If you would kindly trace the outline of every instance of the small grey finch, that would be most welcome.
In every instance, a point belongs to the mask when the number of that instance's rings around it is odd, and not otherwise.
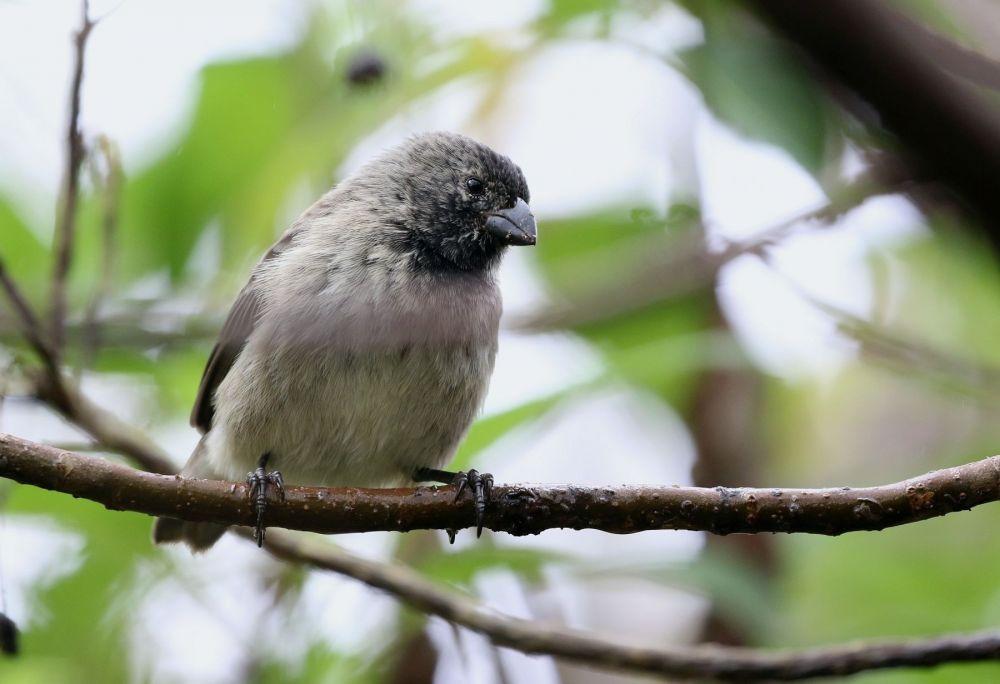
[[[452,483],[475,496],[478,531],[493,482],[490,475],[439,470],[450,460],[482,404],[494,365],[502,303],[495,272],[508,245],[535,245],[537,228],[528,206],[529,192],[523,173],[510,159],[467,137],[443,132],[418,135],[363,166],[308,209],[261,259],[235,301],[207,363],[190,420],[204,434],[181,473],[187,478],[247,479],[258,518],[257,542],[262,543],[264,506],[269,486],[282,493],[283,482],[319,486],[391,486],[415,479]],[[158,518],[152,532],[156,543],[182,541],[198,551],[212,546],[225,530],[223,525]]]

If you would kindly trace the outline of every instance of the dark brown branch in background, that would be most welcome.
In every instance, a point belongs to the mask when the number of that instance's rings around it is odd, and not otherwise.
[[[935,55],[912,30],[912,24],[881,0],[824,0],[820,2],[802,2],[798,0],[749,0],[751,4],[781,32],[804,49],[822,67],[878,110],[881,124],[898,137],[908,157],[920,167],[920,174],[942,181],[976,214],[996,249],[1000,250],[1000,195],[995,186],[1000,175],[1000,117],[995,107],[970,85],[940,70]]]
[[[535,534],[552,528],[597,529],[613,533],[631,533],[646,530],[698,530],[719,534],[773,532],[791,532],[833,535],[862,530],[878,530],[944,515],[1000,499],[1000,455],[976,462],[937,471],[898,483],[862,488],[792,489],[654,486],[597,487],[504,485],[494,488],[494,503],[486,514],[486,527],[516,535]],[[94,457],[60,450],[0,433],[0,476],[104,504],[107,508],[234,525],[253,525],[254,519],[244,483],[190,479],[152,474]],[[455,502],[453,487],[382,489],[302,487],[286,487],[286,500],[268,507],[268,523],[272,526],[330,534],[383,530],[458,529],[470,526],[474,518],[471,498]]]
[[[767,461],[762,414],[764,398],[762,373],[747,364],[732,365],[710,365],[700,370],[694,381],[691,399],[684,416],[696,448],[697,457],[692,469],[692,485],[703,487],[722,485],[757,486],[766,481],[764,474]],[[713,535],[706,538],[701,554],[720,554],[760,580],[758,587],[767,598],[771,597],[781,561],[777,550],[779,542],[773,535]],[[737,646],[753,644],[759,640],[746,624],[736,619],[714,600],[703,622],[700,641]],[[733,335],[732,331],[722,311],[717,284],[711,288],[709,324],[716,335]]]
[[[265,546],[276,557],[345,575],[388,592],[417,609],[486,635],[494,644],[536,654],[545,654],[597,667],[685,678],[794,680],[810,677],[839,676],[872,669],[1000,659],[1000,631],[898,642],[875,642],[786,652],[712,646],[643,648],[489,611],[474,599],[431,583],[414,570],[401,565],[378,563],[357,557],[316,539],[300,538],[273,530]],[[99,501],[110,507],[153,513],[182,512],[187,517],[237,523],[251,523],[244,485],[152,475],[92,457],[79,456],[0,433],[0,475]],[[362,517],[377,525],[399,530],[400,521],[411,520],[404,509],[436,509],[447,525],[459,526],[472,517],[470,506],[453,504],[451,489],[399,490],[331,490],[290,488],[287,504],[273,504],[268,513],[279,523],[284,510],[295,509],[299,517]],[[935,507],[935,493],[944,497],[947,482],[979,481],[995,494],[1000,470],[1000,456],[978,463],[932,474],[910,484],[890,485],[889,489],[903,488],[903,498],[916,513]],[[584,515],[608,515],[618,497],[606,490],[593,490],[593,499],[577,498]],[[817,499],[802,505],[823,506],[827,496],[843,490],[818,490]],[[532,501],[518,497],[517,503],[534,515]],[[754,496],[780,498],[775,491],[756,490]],[[708,490],[664,488],[664,492],[712,492]],[[861,502],[869,513],[878,503],[870,498]],[[510,490],[524,492],[531,490],[507,487],[496,492],[505,498]],[[729,498],[724,492],[715,492],[721,502]],[[724,515],[717,501],[713,515]],[[599,501],[607,503],[604,510],[594,509]],[[655,506],[664,506],[663,497],[657,496]],[[752,515],[764,516],[759,506]],[[962,486],[971,493],[978,486]],[[748,502],[752,494],[742,490]]]
[[[66,141],[66,161],[60,207],[55,234],[55,261],[52,280],[51,307],[51,334],[52,348],[58,358],[62,350],[64,333],[63,328],[66,315],[66,288],[73,255],[79,194],[80,171],[85,156],[85,152],[79,120],[80,112],[81,89],[84,72],[84,60],[87,41],[95,24],[90,18],[87,0],[82,1],[82,24],[75,36],[75,58],[70,93],[70,107]]]
[[[935,63],[954,75],[963,77],[972,83],[988,88],[1000,90],[1000,62],[988,56],[971,49],[929,28],[903,13],[897,13],[896,17],[909,33],[911,39],[921,46],[922,51],[933,56]]]

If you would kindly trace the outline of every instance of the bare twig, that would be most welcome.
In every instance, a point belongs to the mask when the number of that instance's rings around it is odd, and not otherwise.
[[[141,431],[122,421],[113,414],[90,401],[77,387],[59,372],[35,375],[35,397],[57,410],[68,420],[87,432],[103,449],[128,456],[145,470],[155,473],[169,474],[177,471],[168,455],[155,444]]]
[[[615,287],[602,287],[578,294],[568,301],[558,303],[513,322],[514,327],[526,330],[541,330],[583,326],[637,310],[656,302],[680,297],[712,287],[721,268],[738,257],[748,254],[764,255],[768,248],[788,237],[796,228],[806,223],[828,224],[872,197],[896,191],[910,181],[905,178],[892,178],[880,183],[865,173],[843,188],[824,205],[795,216],[770,227],[751,239],[729,243],[721,252],[712,252],[706,244],[703,227],[681,240],[675,241],[659,252],[647,256],[644,262],[634,264],[625,282],[617,283]]]
[[[959,357],[939,349],[907,339],[903,336],[800,291],[800,295],[818,309],[830,316],[836,321],[839,332],[858,343],[861,354],[870,359],[881,362],[901,373],[912,375],[915,371],[925,375],[937,385],[997,401],[1000,397],[1000,368],[983,364],[971,359]]]
[[[0,282],[15,314],[19,327],[24,338],[35,351],[47,369],[58,372],[58,365],[55,354],[45,337],[45,333],[30,304],[6,269],[4,261],[0,258]]]
[[[484,634],[496,644],[531,653],[551,655],[599,667],[671,676],[740,680],[765,678],[789,680],[845,674],[879,668],[933,665],[946,662],[1000,659],[1000,632],[950,636],[906,642],[873,642],[795,652],[765,651],[714,646],[639,648],[599,637],[490,612],[473,599],[430,583],[412,569],[360,559],[324,543],[271,531],[266,548],[277,557],[346,575],[388,592],[417,609]],[[249,524],[253,519],[243,485],[153,475],[95,458],[66,452],[7,435],[0,435],[0,475],[98,501],[112,508],[159,514],[170,513],[190,519]],[[399,519],[412,520],[405,509],[427,510],[441,509],[444,524],[457,526],[472,518],[470,506],[453,504],[450,490],[330,490],[290,488],[286,505],[275,503],[268,511],[278,525],[286,521],[283,514],[296,509],[300,518],[341,516],[370,518],[376,523],[368,528],[400,529]],[[1000,472],[1000,456],[979,463],[930,474],[921,479],[888,487],[902,493],[879,501],[873,487],[855,498],[853,516],[866,520],[881,514],[880,506],[904,507],[918,515],[966,495],[956,507],[973,506],[988,489],[995,499]],[[708,490],[666,488],[650,501],[655,508],[669,506],[663,495],[675,491],[715,497],[712,514],[724,520],[731,507],[727,493]],[[742,490],[737,496],[749,502],[752,495],[763,506],[750,506],[758,520],[769,515],[768,499],[792,498],[791,492]],[[795,503],[805,508],[825,506],[840,490],[820,490]],[[577,500],[575,506],[587,516],[604,514],[587,500]],[[706,505],[682,498],[678,509]],[[501,498],[510,491],[527,492],[528,488],[498,488]],[[599,497],[612,502],[616,496],[600,490]],[[531,513],[532,503],[519,500]],[[949,483],[961,483],[954,493]]]
[[[267,537],[266,548],[279,558],[346,575],[398,597],[410,606],[487,636],[495,644],[528,653],[549,655],[596,667],[673,677],[741,681],[765,679],[786,681],[827,676],[842,676],[867,670],[906,667],[925,667],[950,662],[1000,659],[1000,630],[906,641],[874,641],[797,651],[771,651],[710,645],[648,648],[631,646],[606,638],[491,612],[473,599],[430,583],[416,572],[404,566],[375,563],[350,554],[331,545],[277,531]]]
[[[66,287],[73,254],[79,192],[80,171],[85,154],[80,124],[80,95],[84,72],[84,58],[87,41],[95,23],[89,18],[89,8],[87,0],[82,1],[82,24],[75,36],[75,60],[70,92],[70,107],[66,143],[66,162],[60,208],[55,235],[55,261],[52,279],[51,324],[52,349],[58,357],[63,347],[64,324],[66,316]]]
[[[99,311],[90,324],[101,329],[101,347],[134,349],[165,348],[174,348],[195,343],[209,343],[216,338],[224,317],[214,313],[180,313],[169,311],[151,312],[149,302],[117,302],[118,306],[112,311]],[[14,316],[0,314],[0,342],[22,338],[22,322]],[[78,339],[87,337],[87,322],[69,320],[64,327],[68,337]]]
[[[102,135],[96,139],[96,148],[103,162],[103,168],[99,168],[96,156],[92,157],[91,169],[95,187],[101,188],[102,260],[98,284],[95,290],[83,323],[84,366],[88,365],[96,353],[101,341],[101,331],[99,313],[103,303],[111,293],[114,277],[118,215],[123,174],[120,157],[117,147],[110,139]]]
[[[1000,455],[892,484],[860,488],[792,489],[648,486],[594,487],[505,485],[494,488],[494,503],[486,514],[486,527],[516,535],[534,534],[553,528],[594,529],[623,534],[647,530],[700,530],[717,534],[775,532],[792,532],[837,535],[852,531],[877,530],[937,517],[1000,499]],[[109,508],[232,525],[252,525],[255,519],[248,500],[246,484],[155,475],[91,456],[67,452],[0,433],[0,476],[98,502]],[[455,500],[453,487],[381,489],[304,487],[286,486],[286,499],[268,507],[268,524],[274,526],[329,534],[383,530],[458,529],[470,526],[474,520],[472,499]]]
[[[69,420],[89,433],[96,441],[109,450],[127,455],[147,470],[160,473],[169,473],[175,471],[168,456],[140,432],[91,402],[81,393],[77,386],[66,379],[59,368],[55,353],[45,338],[39,322],[30,305],[8,273],[0,259],[0,281],[21,323],[25,339],[42,360],[44,368],[32,374],[34,394],[39,399],[47,403]]]

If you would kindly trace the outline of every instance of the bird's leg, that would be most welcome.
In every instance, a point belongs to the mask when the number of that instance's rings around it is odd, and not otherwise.
[[[413,476],[415,481],[432,481],[447,484],[454,484],[457,488],[455,500],[457,501],[468,488],[474,496],[476,515],[477,538],[481,536],[485,511],[491,499],[494,479],[490,473],[481,473],[473,468],[467,471],[454,472],[424,467],[417,470]],[[449,539],[454,542],[454,530],[448,530]]]
[[[267,496],[268,484],[276,488],[279,499],[283,501],[285,497],[282,474],[278,471],[266,472],[266,465],[271,455],[269,452],[262,455],[258,461],[256,469],[247,475],[247,482],[250,488],[249,493],[250,502],[256,514],[256,522],[254,534],[258,547],[262,546],[265,537],[264,514],[267,503]]]

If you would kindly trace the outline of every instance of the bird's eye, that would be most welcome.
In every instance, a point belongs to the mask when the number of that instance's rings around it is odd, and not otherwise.
[[[466,179],[465,184],[470,193],[474,195],[481,195],[485,191],[485,187],[483,183],[480,179],[473,177]]]

